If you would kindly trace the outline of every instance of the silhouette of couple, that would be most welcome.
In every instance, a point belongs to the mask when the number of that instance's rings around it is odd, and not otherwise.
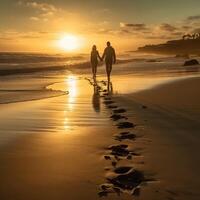
[[[102,57],[101,58],[97,49],[96,45],[93,45],[91,53],[91,60],[90,58],[92,70],[94,80],[96,83],[96,77],[98,62],[98,58],[101,61],[103,61],[105,58],[106,70],[108,82],[108,86],[110,83],[110,76],[112,69],[112,65],[116,63],[116,56],[114,48],[112,47],[110,42],[107,42],[107,47],[105,49]]]

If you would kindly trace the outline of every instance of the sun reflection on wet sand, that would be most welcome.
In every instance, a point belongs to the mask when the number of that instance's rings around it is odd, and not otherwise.
[[[64,125],[64,129],[66,130],[70,128],[69,124],[70,124],[68,117],[68,111],[73,111],[74,109],[74,107],[75,103],[78,90],[77,85],[77,78],[75,76],[71,75],[70,75],[66,78],[65,83],[67,90],[68,88],[69,93],[67,97],[67,101],[65,105],[64,112],[64,119],[63,123]]]
[[[69,93],[67,100],[68,100],[68,104],[66,104],[70,110],[73,110],[74,109],[74,105],[78,91],[77,82],[77,78],[75,76],[71,75],[70,76],[69,75],[65,81],[66,85],[68,89]]]
[[[64,129],[66,130],[70,128],[69,123],[69,121],[67,117],[66,116],[66,112],[63,113],[65,113],[64,116],[64,120],[63,125],[64,123]]]

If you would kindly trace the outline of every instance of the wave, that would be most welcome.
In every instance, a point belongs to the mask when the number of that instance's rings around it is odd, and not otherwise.
[[[51,62],[64,62],[80,60],[84,59],[85,57],[84,55],[68,56],[60,54],[47,54],[29,53],[8,53],[0,52],[0,63],[16,63],[14,64],[20,63],[18,64],[25,63],[34,63]]]
[[[13,75],[18,74],[31,73],[49,71],[71,70],[71,71],[75,70],[88,69],[90,68],[89,55],[85,54],[80,54],[71,56],[67,55],[57,54],[50,54],[28,53],[4,53],[0,52],[0,76]],[[143,58],[131,58],[125,57],[127,58],[119,59],[117,60],[117,64],[123,64],[131,62],[145,61],[144,60]],[[103,66],[103,62],[99,62],[99,66]]]

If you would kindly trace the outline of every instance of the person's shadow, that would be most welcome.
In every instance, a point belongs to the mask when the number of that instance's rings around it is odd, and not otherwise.
[[[93,86],[94,87],[94,91],[92,99],[93,109],[94,107],[95,112],[100,112],[100,99],[99,88],[96,82]]]
[[[113,86],[112,82],[108,82],[107,89],[108,93],[112,95],[113,93]]]

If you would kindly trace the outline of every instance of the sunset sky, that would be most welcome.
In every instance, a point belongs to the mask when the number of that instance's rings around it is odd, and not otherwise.
[[[92,44],[97,44],[100,49],[104,47],[107,40],[110,40],[117,49],[121,51],[130,50],[134,50],[139,46],[146,44],[157,43],[172,39],[176,39],[181,38],[184,33],[200,32],[200,1],[198,0],[108,0],[96,1],[92,0],[6,0],[0,0],[0,51],[21,51],[58,52],[66,50],[58,43],[67,35],[75,36],[79,45],[76,52],[88,52]]]

